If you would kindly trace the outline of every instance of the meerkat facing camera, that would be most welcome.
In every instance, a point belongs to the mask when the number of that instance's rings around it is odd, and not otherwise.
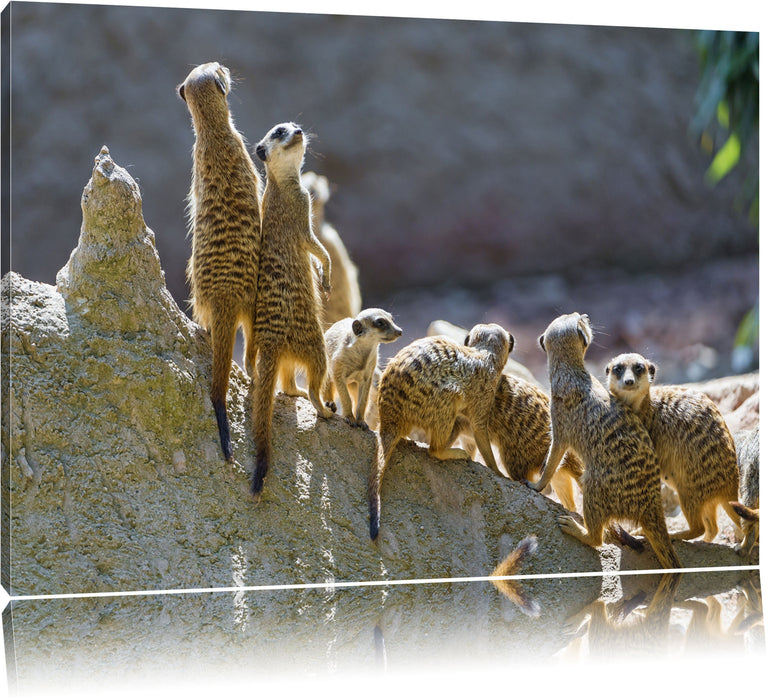
[[[557,521],[564,532],[593,547],[601,546],[605,529],[611,520],[625,520],[641,526],[661,566],[672,569],[681,566],[668,534],[660,496],[660,475],[651,439],[638,417],[614,398],[600,382],[587,371],[583,358],[594,336],[587,315],[574,313],[556,317],[538,341],[547,354],[550,380],[551,443],[539,481],[528,484],[538,492],[546,487],[567,450],[572,450],[581,458],[585,469],[582,481],[584,527],[569,515],[560,515]]]
[[[340,399],[344,418],[351,426],[369,429],[364,419],[368,397],[378,357],[378,344],[394,342],[402,333],[402,329],[395,324],[390,313],[379,308],[370,308],[360,312],[355,318],[344,318],[333,324],[324,335],[329,363],[329,370],[322,388],[322,399],[335,411],[334,396],[335,390]],[[356,409],[354,412],[349,387],[356,389]]]
[[[274,126],[256,147],[257,157],[266,164],[267,182],[262,202],[262,250],[255,313],[255,336],[259,354],[253,391],[253,430],[257,458],[251,489],[256,496],[261,492],[270,461],[272,413],[276,380],[281,370],[293,376],[297,364],[305,368],[309,387],[308,396],[320,417],[329,418],[333,412],[320,400],[320,389],[327,373],[327,360],[320,318],[320,297],[310,261],[311,254],[320,260],[322,267],[322,284],[325,291],[329,289],[330,263],[329,256],[312,231],[310,219],[310,197],[300,182],[300,170],[304,157],[307,140],[303,130],[293,122]]]
[[[384,474],[390,459],[400,440],[417,427],[425,433],[429,446],[429,454],[438,459],[469,459],[464,449],[450,447],[453,441],[451,437],[459,432],[458,418],[464,417],[471,425],[476,444],[488,467],[501,475],[491,449],[488,422],[498,381],[514,342],[513,336],[496,324],[483,324],[473,327],[464,346],[442,336],[419,339],[400,350],[389,362],[382,375],[378,390],[379,426],[376,451],[369,478],[370,537],[375,540],[379,532],[381,506],[380,490]]]
[[[670,534],[673,539],[692,539],[704,534],[704,541],[711,542],[718,532],[717,507],[722,505],[740,532],[740,520],[730,502],[737,500],[739,473],[733,439],[721,413],[714,403],[704,394],[677,386],[653,386],[657,366],[636,352],[614,357],[606,367],[609,391],[640,418],[651,438],[662,477],[678,494],[681,508],[689,525],[688,529]]]
[[[192,178],[188,201],[189,229],[192,240],[192,252],[186,271],[192,294],[191,302],[194,320],[210,332],[213,358],[211,400],[217,420],[221,447],[225,458],[231,462],[233,454],[226,402],[236,330],[241,326],[245,339],[244,364],[251,377],[256,354],[253,330],[260,247],[262,181],[241,137],[233,125],[227,99],[231,86],[229,69],[213,61],[196,67],[178,87],[178,93],[189,109],[195,133]]]

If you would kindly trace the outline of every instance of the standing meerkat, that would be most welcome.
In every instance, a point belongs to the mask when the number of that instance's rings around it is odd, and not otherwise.
[[[370,516],[370,535],[373,540],[378,536],[380,520],[380,489],[386,467],[399,441],[415,428],[423,429],[429,445],[429,454],[438,459],[468,459],[467,451],[449,447],[460,430],[459,418],[465,418],[470,424],[478,448],[488,467],[500,474],[490,443],[488,420],[500,376],[514,343],[513,336],[496,324],[484,324],[473,327],[463,346],[447,338],[439,336],[419,339],[402,349],[391,359],[383,373],[378,390],[379,427],[375,457],[370,472],[368,493]]]
[[[304,157],[307,139],[302,129],[294,123],[284,123],[273,127],[256,147],[256,155],[265,163],[267,181],[262,203],[262,246],[256,302],[254,335],[259,352],[253,394],[253,431],[257,455],[251,490],[256,496],[261,492],[270,461],[272,420],[275,386],[279,371],[293,377],[298,363],[306,369],[310,400],[321,417],[330,418],[333,412],[320,400],[320,387],[327,374],[327,361],[321,321],[321,302],[310,259],[312,253],[322,264],[321,283],[326,292],[330,287],[330,258],[312,231],[310,219],[310,196],[300,183],[300,170]]]
[[[550,380],[551,443],[539,481],[528,485],[538,491],[546,487],[567,450],[571,450],[581,458],[585,468],[582,480],[584,527],[571,516],[562,515],[557,519],[562,531],[593,547],[601,546],[605,528],[613,520],[626,520],[640,525],[662,567],[667,568],[681,567],[668,534],[660,496],[660,473],[650,437],[638,417],[614,398],[600,382],[588,372],[584,364],[584,356],[594,336],[587,316],[574,313],[556,317],[538,341],[547,354]]]
[[[325,220],[324,208],[330,197],[328,179],[309,170],[301,175],[302,185],[309,191],[312,203],[312,223],[313,231],[329,254],[331,261],[331,293],[323,303],[323,325],[325,330],[342,318],[355,318],[361,309],[362,302],[358,279],[358,269],[352,261],[342,240],[335,228]]]
[[[356,318],[344,318],[333,324],[326,332],[324,336],[329,364],[329,368],[322,390],[322,399],[334,410],[333,402],[335,389],[340,399],[344,418],[351,426],[369,429],[364,420],[367,401],[378,357],[378,344],[394,342],[402,333],[402,329],[395,324],[390,313],[378,308],[371,308],[360,312]],[[356,391],[356,409],[354,413],[349,389],[353,385]]]
[[[718,407],[704,394],[675,386],[653,386],[657,366],[637,353],[627,353],[613,358],[606,367],[609,391],[639,417],[651,437],[662,477],[678,494],[681,508],[690,528],[670,534],[673,539],[692,539],[704,534],[704,541],[711,542],[718,532],[717,507],[721,504],[738,528],[739,519],[729,502],[738,500],[739,472],[733,438]]]
[[[210,332],[213,358],[211,398],[217,421],[222,451],[226,460],[233,460],[229,423],[226,408],[226,399],[236,331],[241,325],[245,339],[244,361],[247,373],[251,374],[256,355],[253,329],[261,235],[260,206],[263,184],[243,141],[233,124],[227,100],[231,85],[229,69],[213,61],[196,67],[178,87],[178,92],[190,111],[195,135],[192,178],[188,202],[189,230],[192,240],[192,252],[186,271],[192,294],[191,300],[194,320]]]

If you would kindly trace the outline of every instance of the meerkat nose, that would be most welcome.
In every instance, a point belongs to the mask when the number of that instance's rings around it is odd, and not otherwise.
[[[303,132],[301,128],[297,128],[294,132],[295,135],[302,135]]]

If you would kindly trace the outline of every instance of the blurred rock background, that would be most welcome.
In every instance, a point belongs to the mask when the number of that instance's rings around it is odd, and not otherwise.
[[[558,312],[587,311],[600,334],[589,358],[599,365],[618,352],[634,349],[659,362],[663,381],[697,380],[753,367],[731,367],[730,360],[737,325],[758,300],[758,233],[739,201],[743,174],[737,170],[713,189],[703,181],[711,156],[688,134],[700,72],[693,31],[677,30],[23,3],[11,5],[11,268],[30,279],[51,283],[76,243],[81,220],[79,201],[96,153],[104,143],[141,185],[146,223],[153,229],[169,289],[183,309],[188,295],[184,271],[189,250],[184,209],[190,179],[192,135],[189,114],[174,90],[196,64],[217,59],[229,67],[235,80],[230,102],[237,127],[254,144],[276,123],[293,119],[316,134],[305,166],[329,177],[333,190],[326,217],[337,228],[359,269],[364,305],[391,309],[409,343],[438,317],[466,327],[480,321],[500,321],[517,336],[517,358],[543,379],[545,359],[535,339]]]

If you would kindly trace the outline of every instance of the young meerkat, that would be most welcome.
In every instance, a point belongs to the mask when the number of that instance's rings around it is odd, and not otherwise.
[[[640,525],[662,567],[667,568],[681,567],[668,534],[660,496],[660,473],[651,440],[646,429],[636,415],[612,396],[609,392],[584,366],[584,356],[594,336],[587,315],[573,313],[555,318],[538,341],[547,354],[550,380],[551,443],[539,481],[527,484],[539,492],[546,487],[567,450],[574,451],[584,464],[582,482],[584,527],[569,515],[559,515],[558,522],[562,531],[593,547],[601,546],[605,529],[611,520],[626,520]]]
[[[514,342],[512,335],[496,324],[480,324],[471,329],[464,346],[442,336],[420,338],[399,351],[389,362],[381,378],[378,390],[379,426],[375,456],[370,472],[368,493],[370,517],[370,537],[375,540],[379,532],[381,506],[380,488],[387,465],[399,441],[415,428],[423,429],[428,442],[430,455],[438,459],[468,459],[467,451],[451,447],[452,437],[460,431],[458,418],[465,418],[470,424],[478,448],[488,467],[500,474],[491,448],[488,421],[498,381]]]
[[[326,292],[330,289],[330,258],[312,231],[310,217],[310,197],[300,182],[300,170],[304,157],[307,139],[302,129],[294,123],[283,123],[272,128],[256,147],[256,155],[265,163],[267,179],[262,205],[262,250],[255,310],[255,338],[259,353],[253,392],[253,432],[256,449],[256,462],[251,489],[256,496],[261,492],[270,462],[272,413],[276,380],[281,369],[292,376],[298,364],[306,369],[310,400],[321,418],[330,418],[333,412],[320,400],[320,387],[327,374],[327,359],[320,317],[321,302],[310,259],[312,253],[322,264],[321,284]]]
[[[759,539],[759,425],[756,428],[738,433],[734,437],[740,474],[739,481],[739,496],[738,500],[729,504],[742,519],[743,541],[736,546],[736,550],[748,556]]]
[[[333,324],[324,335],[329,363],[329,368],[322,390],[322,399],[335,411],[334,396],[335,390],[340,399],[344,418],[351,426],[369,429],[364,419],[369,392],[378,358],[378,344],[394,342],[402,333],[402,329],[395,324],[390,313],[378,308],[370,308],[360,312],[355,318],[344,318]],[[354,413],[349,387],[356,388],[356,409]]]
[[[189,109],[195,134],[192,177],[187,207],[192,249],[186,272],[192,294],[191,301],[194,320],[210,332],[213,358],[211,399],[217,421],[221,447],[225,458],[231,462],[233,455],[226,401],[236,330],[241,325],[245,340],[244,360],[247,373],[251,374],[256,356],[253,330],[261,235],[260,205],[263,183],[242,139],[233,124],[227,100],[231,85],[229,69],[213,61],[196,67],[178,87],[178,93]]]
[[[729,501],[737,501],[739,474],[734,441],[721,413],[714,403],[704,394],[676,386],[652,386],[657,369],[655,364],[635,352],[614,357],[606,367],[609,391],[641,420],[651,437],[662,477],[678,494],[680,505],[689,525],[688,529],[670,534],[673,539],[692,539],[704,534],[704,541],[711,542],[718,532],[717,507],[722,505],[738,529],[739,519]]]

